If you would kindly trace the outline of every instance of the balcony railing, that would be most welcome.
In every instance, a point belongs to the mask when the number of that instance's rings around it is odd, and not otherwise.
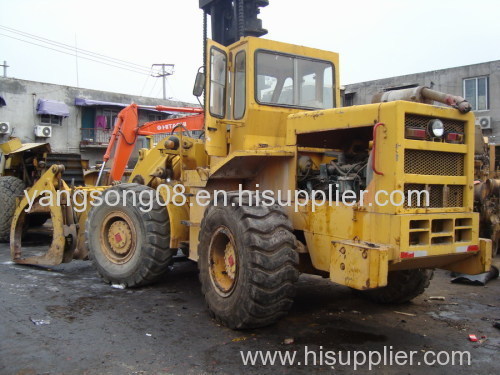
[[[80,147],[106,147],[109,143],[112,133],[113,129],[89,128],[81,128],[81,136]],[[169,133],[162,133],[158,134],[153,134],[153,144],[156,145],[160,141],[165,138],[172,134]],[[201,135],[202,131],[192,131],[190,134],[192,137],[197,138]]]
[[[108,144],[112,133],[112,129],[88,128],[81,128],[81,140],[80,145],[83,147],[106,147]]]

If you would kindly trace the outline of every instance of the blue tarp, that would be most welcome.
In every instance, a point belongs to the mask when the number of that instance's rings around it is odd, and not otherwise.
[[[97,106],[114,107],[126,108],[129,104],[120,103],[103,101],[89,99],[83,98],[75,98],[75,106],[80,106],[84,107],[89,106]],[[139,104],[139,109],[154,112],[160,112],[152,108],[141,108]],[[161,113],[170,114],[177,114],[176,112],[162,111],[161,111]]]
[[[68,107],[65,103],[53,100],[43,99],[38,99],[36,111],[37,114],[55,115],[56,116],[69,117],[69,111]]]
[[[0,96],[0,107],[5,106],[6,106],[6,102],[4,98]]]
[[[94,100],[90,99],[80,98],[75,98],[75,106],[111,106],[124,108],[129,105],[128,104],[112,102]]]

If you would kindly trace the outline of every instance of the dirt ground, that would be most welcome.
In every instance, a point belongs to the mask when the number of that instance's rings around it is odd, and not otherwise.
[[[250,331],[233,331],[217,325],[207,313],[197,277],[197,265],[188,261],[178,262],[159,284],[139,289],[129,290],[116,289],[102,282],[89,262],[77,261],[49,269],[11,264],[8,244],[0,244],[0,374],[144,374],[323,374],[330,373],[349,374],[354,372],[353,366],[329,365],[270,365],[243,366],[240,351],[297,351],[299,358],[306,348],[313,351],[383,351],[384,346],[406,351],[414,350],[422,357],[426,351],[470,351],[472,366],[378,365],[370,372],[366,365],[355,373],[400,374],[499,374],[500,330],[493,327],[493,323],[500,320],[500,280],[493,280],[486,287],[451,284],[449,273],[437,271],[429,290],[411,303],[401,306],[379,306],[360,299],[347,288],[338,286],[318,277],[301,276],[294,306],[287,317],[272,327]],[[468,334],[475,334],[481,342],[469,342]],[[444,301],[430,299],[431,296],[444,296]],[[46,244],[32,249],[43,250]]]

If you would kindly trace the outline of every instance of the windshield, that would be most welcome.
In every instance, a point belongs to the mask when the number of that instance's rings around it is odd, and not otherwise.
[[[334,108],[334,98],[333,65],[328,62],[309,59],[297,56],[287,55],[265,51],[257,51],[256,56],[256,100],[262,104],[299,107],[317,109]]]

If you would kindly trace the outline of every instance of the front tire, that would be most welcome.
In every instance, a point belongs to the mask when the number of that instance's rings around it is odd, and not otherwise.
[[[10,238],[10,230],[12,219],[16,209],[16,197],[24,194],[25,185],[22,180],[12,176],[2,176],[0,179],[0,242],[8,242]]]
[[[408,302],[413,299],[422,294],[430,284],[430,281],[433,277],[435,271],[428,269],[413,269],[409,270],[391,271],[388,276],[388,285],[384,287],[380,288],[363,291],[359,291],[359,295],[377,303],[386,304],[400,304]]]
[[[147,285],[156,282],[167,270],[175,251],[169,248],[170,240],[170,224],[166,208],[161,206],[155,199],[154,190],[146,186],[134,184],[121,184],[105,191],[113,205],[109,205],[104,202],[100,205],[92,208],[87,219],[85,233],[90,257],[104,281],[115,284],[122,284],[128,287],[135,287]],[[115,196],[119,198],[115,206]]]
[[[200,277],[203,293],[211,315],[220,323],[232,329],[241,329],[262,327],[272,324],[285,315],[292,306],[295,292],[294,284],[299,276],[297,269],[298,255],[295,250],[295,237],[292,232],[293,228],[287,216],[279,206],[265,207],[250,207],[247,200],[239,204],[238,195],[229,193],[227,206],[211,206],[206,210],[201,225],[198,248]]]

